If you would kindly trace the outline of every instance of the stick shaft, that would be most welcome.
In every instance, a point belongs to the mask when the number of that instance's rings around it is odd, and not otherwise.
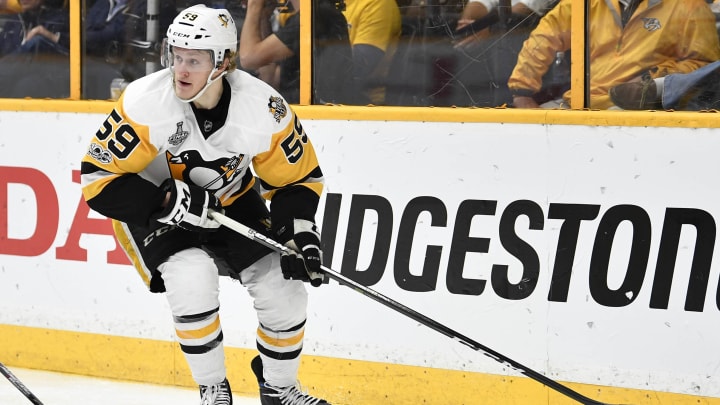
[[[4,364],[0,363],[0,373],[4,376],[24,395],[35,405],[43,405],[43,403],[22,383]]]
[[[341,285],[345,285],[371,299],[396,311],[477,351],[481,352],[487,356],[518,371],[524,375],[584,405],[610,405],[589,398],[570,388],[482,344],[473,340],[446,326],[392,299],[345,276],[323,265],[320,268],[333,280],[338,281]],[[210,215],[216,221],[246,237],[280,253],[290,249],[283,245],[222,214],[212,211]]]

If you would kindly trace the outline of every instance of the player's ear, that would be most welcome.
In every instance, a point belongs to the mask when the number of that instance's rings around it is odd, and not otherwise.
[[[225,58],[223,61],[223,62],[220,69],[218,70],[223,71],[227,71],[230,64],[230,60],[229,58]]]

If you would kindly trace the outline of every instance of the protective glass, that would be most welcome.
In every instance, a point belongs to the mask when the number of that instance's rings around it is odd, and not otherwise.
[[[168,67],[172,69],[177,69],[181,67],[191,73],[198,72],[209,72],[214,68],[213,53],[211,50],[199,50],[179,48],[180,49],[173,48],[164,38],[162,46],[161,63],[163,67]]]

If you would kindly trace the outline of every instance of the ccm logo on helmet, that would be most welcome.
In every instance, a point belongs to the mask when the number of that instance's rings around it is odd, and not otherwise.
[[[185,38],[189,38],[190,36],[189,34],[178,32],[172,32],[171,35],[176,37]]]

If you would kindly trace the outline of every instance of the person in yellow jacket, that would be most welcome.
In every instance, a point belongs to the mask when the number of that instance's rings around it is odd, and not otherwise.
[[[600,109],[613,108],[609,95],[609,89],[617,84],[641,80],[643,76],[653,78],[666,76],[671,73],[688,73],[720,58],[720,44],[715,25],[715,18],[705,0],[590,0],[588,13],[589,19],[589,32],[587,43],[589,50],[589,108]],[[561,0],[559,4],[544,17],[525,43],[519,54],[517,63],[508,81],[508,85],[513,95],[513,105],[518,108],[535,108],[539,106],[532,96],[541,89],[543,76],[549,69],[557,53],[569,50],[571,34],[578,35],[583,33],[571,33],[571,0]],[[568,107],[570,100],[570,91],[564,94],[562,102],[551,106]]]
[[[396,0],[345,0],[345,9],[343,13],[348,23],[349,38],[352,46],[355,79],[357,84],[368,97],[367,103],[384,104],[384,91],[380,89],[373,89],[375,83],[380,82],[387,75],[390,59],[394,53],[394,49],[401,32],[401,15]]]

